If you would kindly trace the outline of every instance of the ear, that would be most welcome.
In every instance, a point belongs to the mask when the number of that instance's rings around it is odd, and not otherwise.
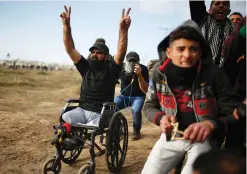
[[[104,59],[107,60],[109,59],[109,54],[107,55],[105,55]]]
[[[208,11],[209,14],[213,14],[212,13],[211,7]]]
[[[170,59],[171,59],[171,49],[168,47],[166,50],[166,57]]]
[[[231,11],[231,9],[229,9],[227,13],[227,15],[229,15]]]

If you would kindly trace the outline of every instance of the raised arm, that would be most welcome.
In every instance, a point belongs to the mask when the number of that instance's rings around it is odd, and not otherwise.
[[[71,7],[67,8],[68,7],[64,6],[65,10],[60,16],[62,18],[63,28],[63,38],[66,51],[74,63],[78,63],[81,58],[81,54],[75,49],[75,47],[71,32],[70,19],[71,11]]]
[[[200,26],[207,14],[205,3],[205,1],[196,1],[190,0],[189,3],[191,15],[191,19],[194,21]]]
[[[128,40],[128,30],[131,23],[131,20],[129,14],[131,9],[130,7],[125,15],[125,9],[123,9],[121,18],[120,23],[119,37],[118,44],[117,52],[114,57],[114,62],[115,60],[116,64],[121,65],[123,63],[125,55],[126,55]]]

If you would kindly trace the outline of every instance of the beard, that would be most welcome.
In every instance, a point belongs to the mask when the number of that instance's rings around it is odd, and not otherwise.
[[[107,61],[103,60],[98,60],[98,58],[96,57],[92,57],[92,58],[88,60],[90,65],[93,69],[100,70],[104,69],[105,66],[105,62]]]

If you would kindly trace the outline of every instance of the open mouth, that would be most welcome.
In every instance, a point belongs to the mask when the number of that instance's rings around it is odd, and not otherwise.
[[[181,65],[186,66],[192,65],[191,64],[191,62],[181,62]]]
[[[217,15],[222,16],[226,14],[222,11],[218,11],[217,14]]]

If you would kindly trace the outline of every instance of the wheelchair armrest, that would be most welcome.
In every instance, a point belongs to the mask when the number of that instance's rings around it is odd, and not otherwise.
[[[116,103],[112,102],[107,102],[103,103],[103,106],[116,106]]]
[[[79,103],[79,99],[67,99],[66,102],[69,103]]]

